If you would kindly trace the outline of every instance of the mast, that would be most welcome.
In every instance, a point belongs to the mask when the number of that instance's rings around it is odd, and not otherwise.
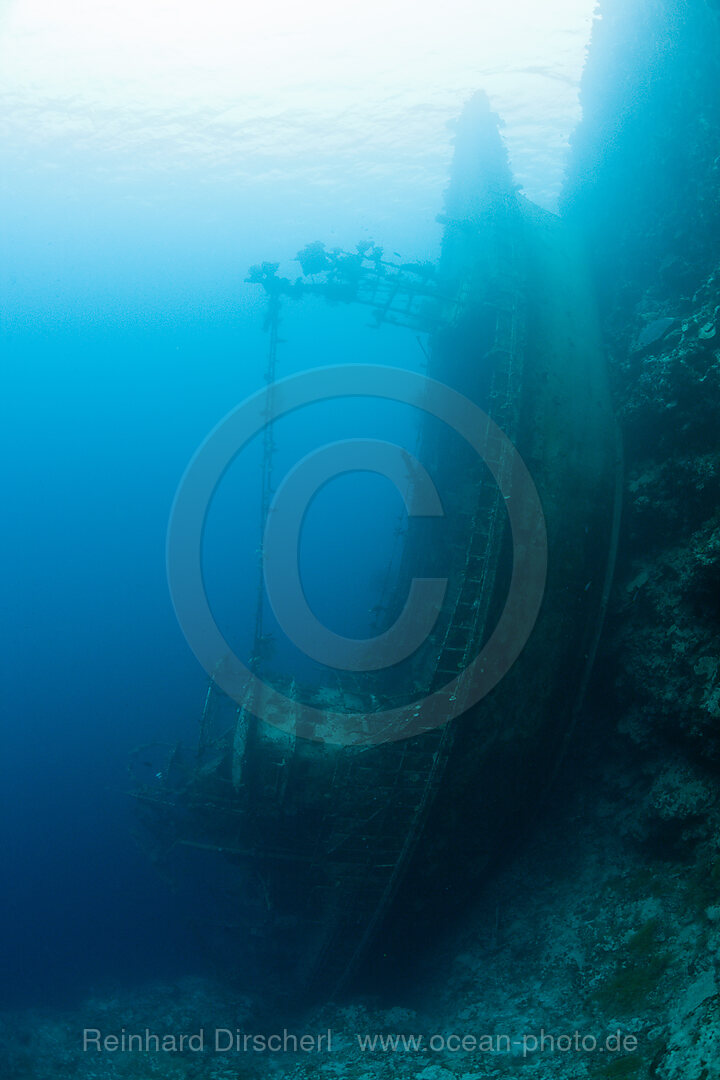
[[[263,572],[263,532],[267,521],[274,492],[273,481],[273,459],[276,446],[274,438],[272,415],[274,404],[274,385],[276,380],[281,300],[280,289],[269,287],[268,292],[269,302],[264,327],[269,333],[269,344],[264,378],[268,391],[265,408],[265,422],[263,430],[259,515],[258,578],[252,656],[252,664],[255,674],[266,651],[267,641],[264,624],[266,605]]]

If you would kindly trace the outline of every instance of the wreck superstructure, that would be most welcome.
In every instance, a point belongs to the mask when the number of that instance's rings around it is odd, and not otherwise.
[[[427,374],[481,407],[521,454],[539,493],[548,543],[547,586],[531,638],[502,681],[476,704],[462,678],[453,691],[456,718],[413,735],[376,743],[344,745],[299,737],[303,704],[352,711],[372,710],[380,693],[383,705],[417,715],[417,701],[453,683],[483,648],[497,626],[512,576],[514,552],[507,516],[514,476],[506,440],[489,441],[478,473],[463,467],[456,437],[436,423],[423,426],[420,452],[442,493],[447,524],[443,549],[423,554],[448,578],[445,598],[433,632],[408,661],[414,696],[384,673],[380,681],[344,672],[323,687],[303,687],[274,676],[290,705],[280,726],[258,708],[252,693],[236,703],[210,682],[197,750],[174,749],[160,781],[135,793],[155,852],[174,873],[202,881],[208,897],[204,921],[233,968],[281,993],[331,995],[353,974],[377,934],[401,936],[406,926],[420,927],[446,900],[448,879],[459,896],[475,887],[515,823],[548,785],[578,710],[606,601],[616,528],[618,451],[590,290],[582,274],[582,260],[557,219],[526,202],[514,188],[495,120],[482,96],[467,106],[458,126],[453,177],[447,192],[441,260],[437,268],[388,264],[371,245],[348,257],[311,244],[299,258],[309,281],[294,283],[278,278],[273,263],[256,269],[251,279],[267,288],[271,305],[301,289],[328,293],[332,299],[370,305],[378,318],[429,334]],[[418,555],[417,540],[402,553],[409,565]]]

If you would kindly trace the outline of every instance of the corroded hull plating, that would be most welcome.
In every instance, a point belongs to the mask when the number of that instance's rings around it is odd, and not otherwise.
[[[421,926],[446,899],[449,879],[457,896],[473,888],[517,821],[550,782],[578,710],[604,611],[616,529],[618,450],[590,289],[582,273],[582,260],[558,219],[533,207],[514,192],[497,131],[482,100],[473,101],[459,125],[454,178],[448,192],[440,275],[445,299],[430,351],[428,374],[458,390],[485,409],[518,446],[539,491],[547,527],[549,555],[547,590],[534,631],[519,659],[497,688],[457,720],[421,735],[375,746],[343,748],[295,738],[234,705],[210,687],[197,755],[174,752],[161,789],[137,792],[155,849],[173,868],[203,882],[207,895],[206,921],[222,951],[256,984],[259,978],[278,992],[332,994],[351,975],[380,929],[397,939],[406,925]],[[457,531],[441,627],[415,657],[419,682],[429,691],[458,673],[486,639],[502,605],[511,561],[503,496],[493,484],[472,490],[458,480],[451,441],[428,426],[423,442]],[[346,681],[341,695],[347,705],[354,691]],[[357,707],[364,705],[364,687],[357,685]]]

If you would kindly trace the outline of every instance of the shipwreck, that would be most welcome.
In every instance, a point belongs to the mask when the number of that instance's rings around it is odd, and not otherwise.
[[[379,943],[392,941],[397,949],[478,888],[499,853],[551,784],[581,706],[606,606],[617,535],[620,455],[593,297],[580,248],[559,218],[529,203],[515,188],[498,128],[484,96],[472,98],[457,123],[454,162],[441,220],[444,234],[438,265],[406,265],[389,260],[373,244],[345,254],[312,243],[299,256],[303,276],[294,281],[279,277],[275,263],[253,268],[249,279],[268,293],[269,381],[275,377],[278,308],[305,290],[337,302],[367,305],[378,322],[394,322],[425,338],[427,374],[481,408],[505,438],[486,442],[485,481],[465,468],[452,435],[430,422],[422,432],[422,456],[444,493],[451,532],[444,551],[423,553],[448,579],[434,631],[408,660],[416,693],[402,696],[390,680],[345,671],[321,687],[301,687],[267,671],[289,704],[281,726],[258,716],[252,694],[237,702],[210,680],[197,747],[173,747],[158,779],[134,783],[145,843],[174,880],[202,882],[202,921],[219,954],[250,984],[288,995],[335,995]],[[493,636],[513,581],[514,555],[510,511],[518,479],[508,445],[518,450],[540,502],[546,548],[541,594],[528,640],[502,679],[476,701],[463,674]],[[299,717],[306,704],[359,712],[390,708],[408,720],[388,739],[343,744],[305,737]],[[414,725],[420,699],[437,701],[432,724]],[[410,562],[419,554],[410,541],[402,557]],[[263,652],[259,604],[256,653]]]

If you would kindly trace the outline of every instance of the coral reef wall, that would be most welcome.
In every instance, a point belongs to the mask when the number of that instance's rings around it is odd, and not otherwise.
[[[595,30],[583,88],[584,120],[575,137],[563,212],[585,233],[601,298],[615,400],[625,442],[627,471],[624,523],[618,577],[596,688],[605,682],[618,727],[635,743],[645,760],[673,761],[681,803],[701,774],[717,772],[720,761],[720,5],[716,0],[604,0]],[[661,832],[683,831],[665,807],[655,824]]]

